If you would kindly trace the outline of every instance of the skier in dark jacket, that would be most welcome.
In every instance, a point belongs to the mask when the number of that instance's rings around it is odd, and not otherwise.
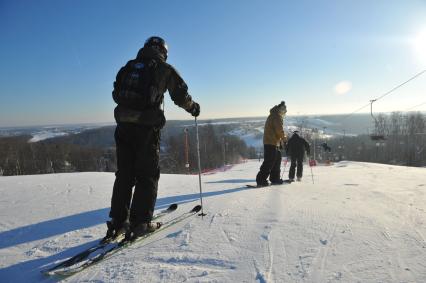
[[[297,166],[297,171],[296,175],[297,177],[297,181],[301,181],[303,174],[303,163],[305,151],[309,157],[310,151],[310,147],[307,141],[303,138],[298,135],[298,131],[294,131],[290,139],[289,139],[285,149],[287,154],[291,159],[291,165],[289,171],[289,180],[294,182],[295,172]]]
[[[162,38],[154,36],[147,39],[143,47],[139,51],[136,58],[127,62],[125,66],[121,68],[117,75],[114,83],[113,98],[117,105],[114,111],[114,116],[117,123],[115,134],[117,162],[117,172],[112,194],[110,216],[111,220],[107,222],[108,230],[104,240],[109,240],[126,233],[126,237],[131,239],[152,231],[159,227],[158,223],[151,223],[157,196],[158,182],[160,176],[159,159],[160,129],[165,125],[165,116],[161,108],[165,92],[168,91],[174,103],[196,117],[200,114],[200,107],[198,103],[194,102],[188,92],[187,85],[175,69],[167,63],[168,47]],[[136,188],[132,195],[132,187]]]
[[[270,109],[270,114],[265,123],[263,140],[264,146],[264,160],[256,177],[256,182],[258,187],[268,186],[269,184],[267,180],[268,176],[272,184],[282,184],[283,181],[280,177],[281,154],[280,149],[287,139],[283,129],[283,118],[287,111],[284,100],[279,104]]]

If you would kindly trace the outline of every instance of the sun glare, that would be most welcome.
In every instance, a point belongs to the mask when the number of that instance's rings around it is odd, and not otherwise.
[[[425,29],[419,33],[414,40],[413,44],[414,46],[414,50],[416,54],[416,58],[418,59],[421,64],[426,66],[426,29]]]
[[[338,95],[343,95],[349,92],[352,88],[352,83],[349,81],[342,81],[335,85],[334,89],[335,93],[340,94]]]

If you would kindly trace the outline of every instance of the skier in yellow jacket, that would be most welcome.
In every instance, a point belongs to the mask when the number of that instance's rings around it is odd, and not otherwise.
[[[270,114],[267,119],[265,125],[263,141],[264,145],[264,160],[256,177],[257,187],[269,186],[267,179],[269,177],[271,184],[280,184],[284,183],[280,176],[281,153],[280,150],[288,140],[283,129],[283,118],[287,111],[284,100],[281,103],[275,106],[270,110]]]

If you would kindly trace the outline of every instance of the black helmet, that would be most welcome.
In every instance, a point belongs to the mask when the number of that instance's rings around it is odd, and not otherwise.
[[[153,37],[149,37],[145,42],[144,47],[151,47],[158,50],[167,58],[168,52],[168,47],[165,41],[165,40],[160,37],[156,36],[151,36]]]

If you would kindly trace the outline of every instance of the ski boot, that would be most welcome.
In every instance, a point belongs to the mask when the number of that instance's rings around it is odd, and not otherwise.
[[[265,180],[266,181],[257,181],[257,187],[261,188],[259,187],[265,187],[269,186],[269,182]]]
[[[108,229],[106,235],[101,241],[102,244],[114,241],[115,240],[119,237],[126,234],[128,232],[129,228],[129,221],[119,222],[113,219],[110,220],[112,221],[108,221],[106,222]]]
[[[259,177],[259,173],[257,177],[256,175],[256,183],[258,188],[263,187],[269,186],[269,182],[265,179],[267,178],[263,179],[262,177]]]
[[[280,185],[284,183],[284,180],[280,179],[276,179],[278,180],[271,180],[271,185]]]
[[[297,182],[301,182],[302,177],[301,179],[301,177],[297,177]]]
[[[133,241],[137,239],[137,238],[153,232],[158,229],[162,226],[162,222],[142,222],[135,225],[131,225],[130,230],[126,233],[125,237],[125,241]]]

